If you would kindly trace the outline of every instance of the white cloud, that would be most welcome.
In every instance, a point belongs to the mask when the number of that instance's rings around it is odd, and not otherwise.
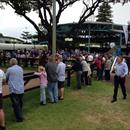
[[[121,4],[115,4],[114,3],[113,8],[114,22],[116,23],[123,24],[127,24],[128,22],[129,20],[130,22],[130,3],[128,3],[123,5]]]
[[[0,10],[0,19],[1,17],[0,24],[0,33],[3,33],[3,35],[13,36],[18,37],[20,37],[21,33],[26,30],[30,32],[31,33],[35,33],[35,30],[33,26],[24,18],[14,13],[14,10],[10,7],[5,8],[4,10]],[[37,24],[38,23],[38,19],[37,19],[35,14],[33,13],[31,13],[30,16],[31,18],[36,20]]]
[[[65,10],[61,16],[60,23],[67,23],[74,22],[78,22],[80,16],[82,12],[83,6],[82,2],[78,2],[76,3],[70,7]]]

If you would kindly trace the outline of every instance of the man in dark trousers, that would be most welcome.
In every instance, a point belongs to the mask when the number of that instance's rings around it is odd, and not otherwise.
[[[23,103],[22,99],[23,101],[24,87],[23,72],[22,66],[21,68],[18,64],[18,63],[17,59],[14,58],[10,59],[10,66],[7,70],[6,75],[6,80],[8,81],[8,85],[9,89],[10,97],[12,104],[12,105],[16,119],[17,122],[21,122],[23,121],[23,117],[22,110]]]
[[[77,89],[81,89],[81,82],[82,68],[81,59],[80,58],[82,57],[78,56],[77,55],[76,60],[73,65],[72,68],[75,72],[76,74],[77,85]]]
[[[127,93],[126,95],[125,80],[128,73],[128,67],[125,61],[123,61],[123,57],[122,56],[118,56],[117,59],[116,66],[115,64],[115,69],[114,84],[114,91],[113,100],[110,102],[112,103],[116,101],[117,101],[117,95],[119,86],[120,84],[122,92],[123,96],[123,99],[126,99]]]

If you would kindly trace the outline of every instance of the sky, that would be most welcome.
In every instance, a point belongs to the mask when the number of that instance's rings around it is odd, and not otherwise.
[[[5,9],[1,10],[0,11],[0,33],[1,33],[6,36],[10,36],[20,38],[23,31],[27,31],[33,34],[36,32],[33,26],[26,20],[22,17],[21,17],[14,13],[14,11],[11,7],[7,7]],[[130,21],[130,3],[122,6],[122,4],[112,4],[113,18],[114,23],[118,24],[122,24],[124,25],[128,24],[128,21]],[[82,6],[80,2],[72,6],[66,10],[65,11],[62,15],[60,21],[60,23],[66,23],[77,22],[79,17],[81,14],[82,10]],[[35,13],[32,13],[28,15],[37,22],[35,23],[38,23],[38,18],[37,18]],[[95,19],[96,18],[92,17],[91,20]]]

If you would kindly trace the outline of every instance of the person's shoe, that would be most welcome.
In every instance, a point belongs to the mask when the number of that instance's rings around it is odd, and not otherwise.
[[[40,105],[43,105],[43,102],[40,102]]]
[[[5,130],[7,128],[4,126],[0,126],[0,130]]]
[[[17,119],[16,122],[23,122],[23,119]]]
[[[54,104],[54,102],[50,101],[48,103]]]
[[[124,101],[126,98],[126,96],[124,96],[123,99]]]
[[[54,103],[58,103],[58,101],[54,101]]]
[[[42,105],[46,105],[46,103],[42,102],[40,102],[41,107]]]
[[[114,99],[110,102],[113,103],[117,101],[118,100]]]
[[[64,98],[62,97],[58,100],[64,100]]]

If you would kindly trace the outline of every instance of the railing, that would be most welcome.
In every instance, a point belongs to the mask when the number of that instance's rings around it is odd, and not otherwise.
[[[30,81],[38,78],[40,76],[34,75],[34,72],[27,72],[29,73],[24,73],[24,86],[26,86],[29,82]],[[72,68],[68,67],[67,66],[66,72],[67,78],[66,76],[67,86],[70,87],[71,83],[71,75],[73,72]],[[35,82],[37,81],[33,81],[33,86],[25,87],[25,91],[29,91],[33,89],[37,88],[40,86],[36,83]],[[8,89],[7,85],[2,88],[4,88],[6,92],[4,92],[4,97],[8,97],[9,95]],[[39,84],[39,81],[38,82]]]
[[[34,75],[34,72],[27,72],[29,73],[24,73],[24,81],[25,91],[28,91],[39,87],[39,81],[33,81],[31,84],[31,85],[27,83],[30,83],[28,82],[35,79],[39,77],[36,75]],[[3,95],[4,97],[8,97],[9,95],[9,90],[7,85],[4,85],[3,90],[4,90]]]
[[[18,64],[23,66],[26,67],[31,67],[38,66],[39,58],[34,57],[31,57],[27,58],[17,58],[18,62]],[[0,66],[4,66],[9,65],[9,62],[10,58],[4,58],[2,59],[1,57]]]

